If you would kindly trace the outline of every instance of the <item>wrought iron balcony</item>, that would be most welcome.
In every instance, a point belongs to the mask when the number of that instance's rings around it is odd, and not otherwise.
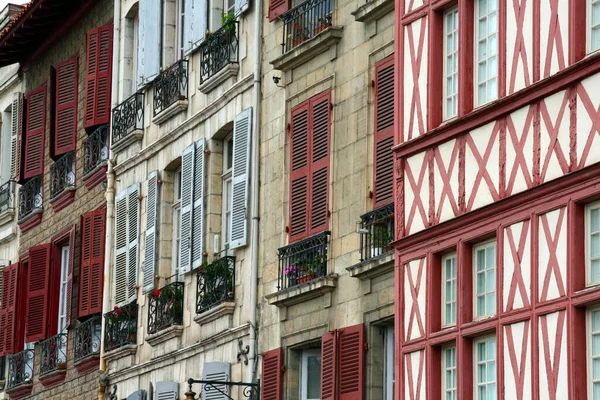
[[[66,368],[67,340],[68,338],[66,333],[61,333],[45,340],[40,343],[41,353],[40,376],[43,376],[58,370],[63,370]]]
[[[136,343],[137,327],[137,313],[138,309],[137,302],[135,301],[120,308],[116,308],[108,313],[104,314],[105,331],[104,342],[104,347],[106,351],[117,349],[127,345]]]
[[[239,37],[238,32],[239,22],[236,21],[227,27],[222,27],[213,33],[208,35],[201,45],[200,50],[201,69],[200,76],[200,83],[201,85],[229,64],[239,63]]]
[[[214,261],[210,264],[199,267],[197,271],[197,302],[196,313],[200,314],[224,302],[235,300],[235,257],[231,256],[224,256]]]
[[[33,369],[34,353],[34,349],[28,349],[12,355],[8,355],[8,372],[7,391],[23,385],[32,383]]]
[[[360,235],[360,257],[361,261],[367,260],[376,257],[389,251],[388,245],[394,241],[394,204],[392,203],[371,211],[362,215],[358,232]]]
[[[184,282],[174,282],[165,286],[161,289],[157,289],[149,295],[148,322],[148,333],[153,334],[170,327],[174,325],[183,325]]]
[[[333,0],[306,0],[295,7],[282,14],[280,17],[283,21],[284,25],[284,33],[282,45],[282,50],[283,54],[287,53],[305,41],[311,39],[323,31],[332,26],[332,16]]]
[[[101,335],[101,318],[98,316],[91,318],[84,322],[78,324],[75,330],[74,345],[74,362],[76,363],[92,356],[99,355],[100,351]]]
[[[1,213],[10,209],[14,209],[14,201],[15,181],[8,181],[0,186],[0,213]]]
[[[113,109],[112,114],[112,145],[113,147],[134,132],[143,130],[144,118],[144,94],[140,92],[134,94]]]
[[[71,152],[64,155],[54,162],[50,167],[50,197],[53,199],[64,192],[75,187],[75,152]]]
[[[99,127],[83,141],[83,173],[84,177],[94,172],[97,167],[107,162],[108,158],[108,125],[103,125]]]
[[[165,70],[161,72],[154,82],[154,96],[153,103],[154,117],[170,106],[181,100],[186,100],[188,91],[188,61],[181,59]]]
[[[31,215],[37,210],[42,210],[43,201],[42,194],[42,176],[37,176],[32,178],[19,188],[19,223]]]
[[[278,290],[285,289],[327,275],[329,230],[324,232],[283,247],[278,250],[279,265],[279,273]]]

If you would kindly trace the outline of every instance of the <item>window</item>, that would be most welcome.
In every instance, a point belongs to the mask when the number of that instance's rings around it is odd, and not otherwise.
[[[230,136],[224,140],[223,159],[223,173],[222,178],[223,182],[222,213],[223,217],[222,222],[222,237],[223,249],[228,249],[230,240],[231,213],[232,179],[233,140],[234,139]]]
[[[586,238],[586,254],[588,275],[587,280],[589,285],[594,285],[600,283],[600,202],[599,202],[586,206],[586,229],[587,233]]]
[[[321,349],[307,349],[302,351],[300,373],[301,377],[300,394],[300,400],[315,400],[320,399],[321,363]]]
[[[184,3],[186,0],[176,0],[176,5],[176,41],[176,58],[181,60],[184,56],[185,49],[184,32],[184,9],[185,11]],[[187,0],[188,2],[193,0]]]
[[[180,240],[181,234],[180,229],[181,207],[181,168],[179,168],[175,171],[174,178],[174,201],[172,206],[173,224],[172,241],[173,245],[172,249],[173,271],[173,275],[180,276],[178,267],[180,258]]]
[[[590,5],[591,9],[588,13],[590,19],[589,38],[589,48],[590,52],[596,51],[600,49],[600,0],[591,0]]]
[[[69,252],[69,245],[66,245],[61,248],[60,275],[60,280],[59,301],[58,324],[58,332],[60,333],[66,330],[67,308],[67,296],[68,274]]]
[[[474,400],[496,399],[497,392],[496,387],[496,340],[494,336],[478,339],[474,341],[474,362],[475,366],[474,370],[475,378],[474,376],[475,387]]]
[[[475,4],[475,32],[476,42],[475,49],[477,64],[475,68],[475,74],[476,88],[475,93],[476,105],[483,105],[497,98],[498,94],[498,64],[497,60],[498,52],[498,5],[497,0],[477,0]]]
[[[113,27],[111,23],[107,25],[87,31],[87,48],[86,83],[85,92],[84,127],[87,128],[102,124],[106,124],[110,121],[111,97],[112,48],[113,44]]]
[[[0,184],[3,184],[7,182],[11,179],[12,171],[11,158],[12,160],[12,132],[11,128],[12,116],[12,105],[3,112],[0,125],[1,129],[0,158]]]
[[[588,366],[589,398],[595,400],[600,400],[600,309],[594,309],[588,313],[588,332],[589,332],[587,345],[588,349]]]
[[[444,75],[445,79],[444,86],[444,119],[449,119],[457,115],[458,103],[458,7],[455,7],[445,13],[444,18]]]
[[[475,318],[490,316],[495,314],[496,300],[496,293],[495,289],[496,279],[496,242],[490,242],[473,247],[474,258],[473,262],[475,269],[474,274],[475,296]]]
[[[451,326],[456,324],[456,296],[457,278],[456,257],[456,253],[451,253],[442,257],[442,274],[443,278],[442,287],[442,326]]]
[[[456,346],[452,345],[442,348],[442,399],[449,400],[457,400],[457,371]]]
[[[389,326],[385,328],[384,335],[384,400],[394,400],[395,371],[394,354],[395,350],[394,341],[394,326]]]

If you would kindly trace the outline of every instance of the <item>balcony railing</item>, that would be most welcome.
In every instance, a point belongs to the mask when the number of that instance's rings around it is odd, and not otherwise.
[[[161,72],[154,82],[154,91],[153,108],[155,116],[180,100],[186,100],[188,89],[188,60],[180,60],[167,69]]]
[[[202,84],[213,76],[229,64],[238,63],[239,57],[239,39],[238,30],[239,22],[235,21],[228,28],[222,27],[213,33],[208,35],[200,47],[200,56],[201,64],[200,83]]]
[[[10,209],[14,209],[14,201],[15,181],[8,181],[0,186],[0,213],[1,213]]]
[[[332,4],[333,0],[307,0],[284,13],[280,16],[284,24],[282,47],[283,55],[298,46],[305,41],[311,39],[321,32],[332,26]]]
[[[67,333],[61,333],[45,340],[40,343],[41,353],[40,376],[46,375],[58,370],[64,370],[66,367]]]
[[[183,325],[184,282],[174,282],[152,292],[149,296],[148,321],[148,333],[153,334],[170,327],[174,325]]]
[[[357,230],[360,235],[360,257],[361,261],[367,260],[378,256],[388,251],[389,244],[394,241],[394,203],[389,204],[361,215],[360,228]]]
[[[327,231],[278,249],[279,267],[279,273],[278,290],[286,289],[312,280],[327,275],[328,253],[328,243],[330,232]]]
[[[43,205],[42,190],[42,176],[37,176],[32,178],[20,187],[19,192],[19,221],[21,221],[33,214],[37,210],[41,210]]]
[[[104,314],[105,330],[105,336],[104,347],[106,351],[117,349],[127,345],[136,343],[137,329],[137,311],[138,309],[137,302],[133,302],[120,308],[116,308],[108,313]]]
[[[50,167],[50,197],[53,199],[67,190],[75,187],[75,153],[71,152],[64,155],[57,160]]]
[[[108,160],[108,125],[103,125],[99,127],[83,141],[83,173],[84,177],[93,172],[96,168],[104,163]]]
[[[196,313],[200,314],[224,302],[234,301],[235,297],[235,257],[231,256],[225,256],[214,261],[208,265],[199,267],[197,271],[197,302]]]
[[[74,362],[78,362],[92,356],[99,355],[101,339],[101,320],[99,316],[88,319],[88,320],[82,323],[78,324],[75,330],[74,345]]]
[[[114,146],[133,132],[137,130],[143,130],[144,118],[144,94],[140,92],[134,94],[113,109],[112,114],[112,145]]]
[[[8,375],[7,388],[8,390],[13,389],[22,385],[32,383],[33,369],[34,353],[34,349],[28,349],[12,355],[8,355]]]

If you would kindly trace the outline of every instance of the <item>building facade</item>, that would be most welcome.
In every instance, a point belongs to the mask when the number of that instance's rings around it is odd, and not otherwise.
[[[424,1],[396,1],[398,101],[394,159],[396,222],[395,260],[398,399],[446,398],[451,399],[517,398],[521,399],[598,398],[597,329],[599,321],[598,260],[600,130],[598,126],[600,67],[598,1]]]

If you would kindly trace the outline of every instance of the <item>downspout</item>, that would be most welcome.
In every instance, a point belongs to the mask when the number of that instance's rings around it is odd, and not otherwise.
[[[255,372],[257,364],[257,325],[256,321],[257,317],[258,264],[259,258],[258,250],[259,226],[259,139],[260,117],[261,95],[262,27],[262,0],[254,0],[254,26],[255,30],[254,41],[254,69],[253,106],[254,110],[252,136],[251,143],[251,157],[252,161],[251,170],[251,265],[250,305],[251,307],[250,314],[250,340],[249,347],[248,382],[254,382]]]
[[[104,270],[102,315],[110,311],[111,288],[112,276],[111,278],[113,260],[114,216],[115,182],[115,176],[113,168],[114,162],[111,145],[109,145],[108,165],[107,176],[107,186],[105,194],[106,202],[106,220],[105,253]],[[114,0],[113,31],[112,78],[111,83],[111,110],[117,106],[118,98],[118,83],[120,52],[121,0]],[[100,378],[98,393],[98,400],[104,400],[104,396],[107,386],[107,365],[104,356],[104,345],[105,327],[103,319],[101,318],[100,370],[103,372]],[[110,144],[112,137],[112,124],[110,124],[109,135],[108,140]]]

